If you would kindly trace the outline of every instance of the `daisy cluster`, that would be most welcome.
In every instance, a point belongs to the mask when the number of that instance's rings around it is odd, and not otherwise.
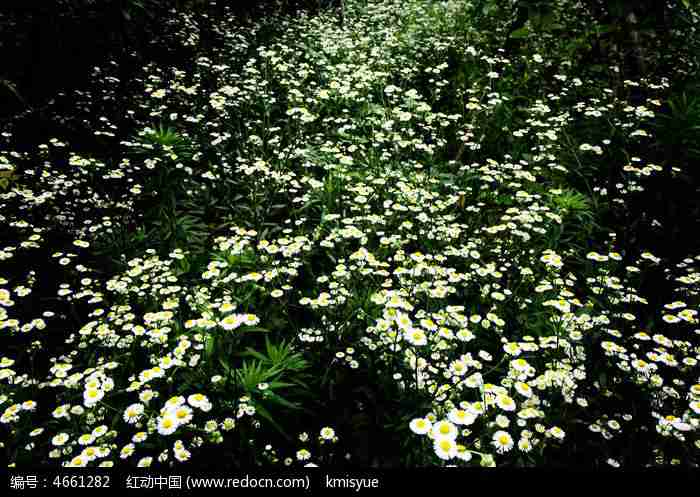
[[[400,432],[422,463],[455,465],[544,464],[574,444],[591,446],[601,463],[618,464],[620,439],[642,433],[651,439],[648,460],[692,463],[700,443],[700,346],[698,324],[700,256],[691,255],[675,265],[639,247],[621,246],[618,232],[589,233],[582,248],[564,236],[577,229],[578,216],[593,204],[623,214],[627,200],[643,193],[655,174],[680,172],[680,166],[662,166],[640,158],[668,78],[602,83],[583,73],[547,39],[531,42],[535,53],[508,55],[498,47],[499,34],[467,20],[474,12],[470,1],[347,1],[342,25],[330,14],[270,17],[245,23],[227,16],[215,27],[222,45],[199,54],[200,27],[195,16],[172,11],[180,43],[193,51],[191,63],[172,68],[149,63],[130,84],[139,90],[127,107],[115,110],[112,118],[90,112],[90,95],[78,100],[96,134],[128,156],[115,158],[74,152],[58,138],[30,152],[0,152],[0,171],[15,175],[0,194],[0,330],[23,347],[0,358],[0,422],[15,463],[31,459],[72,466],[187,462],[202,446],[243,446],[269,464],[313,464],[329,460],[324,451],[339,440],[334,428],[322,427],[317,438],[304,433],[293,457],[265,442],[264,425],[290,422],[276,390],[290,385],[247,372],[231,358],[255,355],[256,332],[289,344],[311,364],[334,371],[361,370],[399,400]],[[147,248],[123,243],[143,219],[142,210],[170,184],[178,185],[172,200],[220,207],[196,251],[190,246]],[[654,310],[641,290],[645,273],[664,271],[674,299]],[[113,101],[118,80],[111,64],[93,71],[107,101]],[[558,2],[556,11],[576,29],[583,29],[573,2]],[[100,257],[111,250],[118,252],[116,269],[104,269]],[[116,122],[131,123],[137,131],[127,139],[118,136]],[[632,103],[632,87],[649,96]],[[315,387],[322,390],[328,371],[321,371]],[[37,281],[52,269],[56,278]],[[178,139],[166,140],[165,125]],[[265,401],[276,400],[274,413]]]

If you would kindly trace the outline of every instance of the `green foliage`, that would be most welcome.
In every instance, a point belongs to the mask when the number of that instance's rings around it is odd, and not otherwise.
[[[283,427],[287,422],[272,413],[281,408],[286,410],[299,411],[303,409],[301,404],[290,399],[308,393],[308,386],[301,380],[305,377],[304,372],[309,365],[300,353],[295,351],[291,345],[283,340],[276,344],[266,336],[264,354],[249,347],[240,356],[254,358],[244,359],[240,367],[235,370],[235,379],[239,387],[253,399],[253,404],[261,415],[284,436],[289,439],[290,435]]]
[[[144,143],[146,148],[141,150],[140,154],[147,154],[152,148],[166,155],[175,153],[178,157],[182,155],[186,158],[191,156],[191,146],[189,140],[179,132],[173,126],[167,126],[162,122],[152,128],[145,128],[143,135]],[[138,156],[140,151],[131,152]]]
[[[564,245],[568,247],[575,247],[582,251],[586,250],[586,242],[593,238],[596,232],[602,229],[596,221],[596,213],[591,199],[586,195],[571,189],[567,189],[556,195],[550,195],[549,199],[555,210],[562,218],[562,225],[556,228],[554,246]]]
[[[109,67],[97,73],[101,89],[74,108],[104,144],[115,143],[95,158],[55,139],[29,152],[2,152],[0,182],[0,326],[9,345],[0,361],[2,420],[12,434],[2,446],[12,464],[31,460],[77,466],[94,462],[91,442],[115,464],[168,465],[217,452],[222,465],[303,464],[308,460],[329,466],[350,452],[351,464],[494,466],[570,464],[647,466],[662,457],[697,465],[697,359],[698,257],[685,245],[679,265],[656,256],[655,222],[625,222],[653,217],[649,206],[661,168],[648,131],[653,127],[667,166],[697,154],[700,105],[689,87],[669,99],[666,74],[631,81],[611,47],[626,35],[620,23],[587,18],[589,3],[532,1],[347,1],[342,21],[334,13],[240,21],[227,14],[216,20],[177,10],[167,16],[185,47],[167,64],[146,64],[130,85],[125,107],[104,111],[116,84]],[[211,23],[215,49],[203,50],[196,42],[200,24]],[[131,22],[164,2],[126,2]],[[125,140],[115,137],[116,119],[133,127]],[[692,59],[681,59],[675,76],[692,68]],[[669,100],[667,116],[658,116],[659,101]]]
[[[11,168],[10,170],[0,170],[0,189],[5,190],[9,189],[13,183],[17,181],[18,177]]]
[[[591,209],[590,208],[591,202],[585,195],[573,190],[568,189],[557,195],[551,195],[552,203],[557,207],[560,212],[567,213],[590,213]]]
[[[694,160],[700,159],[700,122],[700,95],[694,92],[690,94],[683,92],[671,97],[668,102],[668,112],[659,115],[659,120],[655,125],[658,141],[658,146],[679,152],[684,155],[675,158],[679,160],[687,159]]]

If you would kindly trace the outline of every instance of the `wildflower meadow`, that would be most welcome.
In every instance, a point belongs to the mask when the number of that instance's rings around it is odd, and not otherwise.
[[[62,89],[45,102],[3,118],[0,133],[0,448],[9,467],[256,467],[570,466],[592,468],[666,466],[696,467],[700,459],[700,205],[698,201],[700,144],[700,11],[692,2],[666,1],[665,29],[615,18],[614,1],[346,0],[312,9],[286,9],[264,1],[255,15],[239,15],[225,2],[172,2],[159,19],[158,34],[142,52],[126,50],[89,67],[82,84]],[[22,86],[4,81],[6,97],[22,99]],[[132,24],[146,14],[136,8],[129,19]],[[40,112],[42,127],[26,124]]]

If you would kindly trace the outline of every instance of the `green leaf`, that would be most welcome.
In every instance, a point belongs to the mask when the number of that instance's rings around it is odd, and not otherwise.
[[[275,381],[269,383],[269,387],[272,389],[282,388],[294,386],[296,385],[293,383]]]
[[[612,24],[608,24],[610,25],[600,25],[595,27],[595,30],[597,34],[605,34],[613,32],[617,30],[617,26]]]
[[[259,352],[249,347],[248,347],[245,352],[240,353],[239,355],[242,356],[251,356],[256,358],[262,361],[268,361],[268,358]]]
[[[308,384],[298,379],[294,379],[296,380],[293,380],[294,384],[299,386],[305,389],[306,390],[310,390],[310,388]]]
[[[283,428],[274,420],[269,412],[262,406],[256,403],[255,407],[257,412],[265,419],[270,422],[271,425],[278,431],[288,440],[290,439],[289,435],[285,432]]]
[[[523,27],[514,31],[510,34],[510,38],[519,39],[527,37],[529,34],[529,28],[527,27]]]
[[[215,335],[210,335],[206,338],[205,349],[205,356],[206,358],[210,358],[213,354],[215,345]]]
[[[243,327],[242,326],[241,331],[248,332],[255,332],[268,333],[271,331],[269,330],[261,327],[257,327],[251,326],[249,327]]]
[[[225,358],[220,356],[218,360],[219,360],[219,363],[222,367],[226,373],[228,376],[230,372],[230,367],[226,361]]]
[[[267,400],[285,407],[296,410],[299,409],[299,405],[291,402],[276,394],[272,392],[268,394]]]

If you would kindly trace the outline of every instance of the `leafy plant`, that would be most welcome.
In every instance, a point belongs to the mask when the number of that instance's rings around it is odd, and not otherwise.
[[[265,354],[248,347],[240,356],[245,357],[240,368],[235,370],[235,379],[239,387],[252,399],[257,411],[264,418],[282,434],[289,439],[289,435],[271,412],[277,408],[283,408],[297,411],[303,409],[300,403],[289,399],[309,391],[309,387],[302,380],[303,372],[309,365],[302,355],[294,350],[290,343],[283,340],[275,345],[266,335],[265,340]],[[282,391],[288,392],[283,396]]]
[[[557,225],[554,229],[554,236],[556,241],[556,245],[563,244],[584,250],[586,241],[590,239],[595,231],[600,228],[596,221],[594,205],[591,199],[582,193],[572,189],[565,189],[561,193],[554,195],[550,195],[549,199],[556,212],[562,217],[562,225]]]
[[[18,178],[13,169],[8,169],[10,170],[4,169],[6,170],[0,170],[0,189],[7,190]]]
[[[681,156],[672,157],[676,160],[683,160],[682,153],[687,154],[687,158],[694,159],[700,159],[700,116],[700,95],[683,92],[681,94],[673,96],[668,100],[668,112],[659,114],[659,121],[655,125],[657,132],[657,149],[662,147],[667,151],[677,154],[680,152]]]
[[[151,145],[158,146],[169,151],[180,152],[186,151],[188,142],[175,128],[160,123],[152,128],[148,128],[144,131],[143,136],[145,142]]]

